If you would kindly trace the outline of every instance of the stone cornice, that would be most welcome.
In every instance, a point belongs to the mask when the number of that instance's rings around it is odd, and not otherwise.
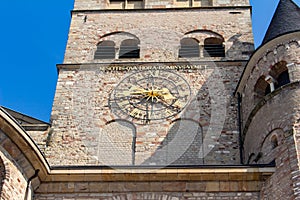
[[[211,10],[213,11],[217,9],[218,10],[228,10],[226,9],[235,10],[239,10],[244,9],[242,10],[248,9],[252,10],[252,6],[207,6],[205,7],[185,7],[161,8],[152,8],[132,9],[99,9],[81,10],[77,10],[75,9],[71,11],[71,15],[79,13],[125,13],[144,12],[151,12],[164,11],[162,12],[171,11],[183,11],[181,10],[188,11],[198,11],[199,13],[199,10]]]

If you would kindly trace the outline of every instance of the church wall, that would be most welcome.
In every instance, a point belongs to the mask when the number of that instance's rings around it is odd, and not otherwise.
[[[178,53],[180,45],[180,40],[184,37],[196,37],[199,41],[200,45],[203,45],[205,37],[211,37],[214,33],[219,35],[224,38],[224,42],[227,60],[236,59],[243,60],[247,60],[253,51],[253,40],[249,8],[237,8],[232,9],[228,8],[215,10],[209,9],[163,10],[147,10],[122,12],[118,11],[84,12],[74,12],[72,18],[69,35],[64,61],[65,64],[73,63],[89,63],[110,62],[114,61],[121,62],[133,61],[142,62],[142,61],[149,62],[183,61],[192,61],[199,60],[199,58],[190,59],[178,58]],[[136,59],[94,60],[94,56],[97,46],[100,41],[109,39],[114,36],[109,34],[118,32],[123,32],[131,34],[135,36],[139,39],[141,52],[140,59]],[[223,58],[210,58],[206,57],[202,60],[226,60]],[[194,33],[186,34],[193,31]]]
[[[265,182],[262,188],[260,196],[261,196],[261,199],[272,199],[276,200],[287,199],[297,199],[299,187],[299,174],[300,174],[297,160],[298,160],[295,146],[295,142],[292,134],[285,134],[280,137],[283,137],[280,146],[275,149],[276,153],[276,170],[274,174],[269,178]]]
[[[24,199],[26,191],[27,185],[26,177],[23,175],[21,170],[20,169],[12,159],[8,156],[7,157],[7,152],[1,148],[0,149],[0,159],[3,163],[0,163],[1,174],[0,181],[1,186],[0,187],[0,199],[3,200],[17,200]]]
[[[114,88],[118,85],[119,81],[133,72],[116,71],[104,72],[98,69],[105,67],[105,65],[93,65],[89,67],[82,66],[77,70],[75,65],[73,69],[60,69],[60,73],[54,103],[52,115],[52,123],[53,133],[48,146],[45,151],[46,156],[52,165],[104,165],[109,163],[100,161],[101,157],[101,149],[109,153],[109,142],[105,145],[100,142],[110,135],[122,137],[125,134],[133,137],[134,133],[117,132],[123,130],[134,131],[134,128],[126,127],[121,124],[115,123],[115,131],[108,131],[113,134],[105,135],[105,130],[108,130],[110,122],[119,118],[109,109],[109,97]],[[192,100],[187,108],[179,117],[193,120],[199,124],[203,134],[205,147],[207,148],[203,162],[192,164],[239,164],[239,150],[237,120],[236,121],[237,112],[236,99],[231,96],[233,92],[243,68],[244,64],[237,62],[220,63],[216,66],[205,67],[196,71],[175,71],[188,81],[192,89]],[[136,128],[136,164],[146,164],[145,159],[150,157],[165,140],[169,131],[175,123],[170,120],[165,120],[160,124],[139,125],[137,124],[132,126]],[[132,159],[132,153],[120,154],[120,152],[127,152],[122,150],[118,153],[106,154],[110,155],[115,165],[123,163],[117,163],[122,160],[115,157],[122,155],[130,162]],[[131,146],[131,140],[124,146],[115,146],[115,150],[117,151]],[[170,164],[168,160],[156,161],[151,164],[162,165]],[[122,141],[122,139],[115,138],[107,139],[109,141]],[[218,128],[213,132],[210,130],[215,126]],[[185,140],[180,140],[183,145]],[[103,149],[106,145],[108,150]],[[200,67],[202,64],[194,65]],[[200,154],[200,152],[196,152],[193,154]],[[212,104],[212,100],[217,102]],[[183,137],[187,138],[187,134]]]
[[[240,8],[236,7],[233,13],[231,8],[186,10],[145,10],[122,12],[117,11],[73,12],[68,41],[65,54],[64,65],[59,66],[59,76],[51,119],[54,131],[45,150],[47,157],[52,165],[105,165],[108,160],[123,164],[134,163],[141,164],[167,165],[176,161],[169,158],[174,156],[171,150],[167,150],[167,134],[177,124],[168,119],[159,125],[145,126],[135,125],[137,137],[134,137],[134,131],[112,131],[118,132],[117,141],[121,141],[124,135],[133,135],[125,144],[113,143],[115,151],[128,152],[124,154],[116,153],[112,157],[102,152],[108,152],[110,147],[99,143],[104,140],[113,141],[112,134],[105,134],[109,124],[117,118],[109,111],[108,98],[113,90],[123,78],[135,71],[129,70],[126,74],[122,67],[137,65],[156,65],[150,62],[159,62],[164,66],[181,64],[169,62],[184,62],[188,65],[202,67],[199,71],[179,70],[175,71],[187,80],[193,90],[193,98],[186,112],[177,117],[196,121],[199,125],[204,145],[196,150],[199,157],[197,163],[192,163],[192,156],[188,152],[174,163],[181,164],[187,159],[193,164],[240,164],[237,121],[237,101],[232,95],[244,66],[244,61],[231,62],[231,60],[247,60],[253,49],[253,40],[249,8]],[[178,58],[181,38],[196,38],[200,45],[204,45],[204,38],[215,37],[224,39],[226,58]],[[140,59],[93,59],[99,42],[107,40],[113,40],[117,47],[126,37],[137,39],[140,43]],[[103,73],[102,67],[115,66],[116,70]],[[155,157],[155,153],[159,152],[162,147],[163,157]],[[124,130],[128,128],[118,124],[116,130]],[[196,105],[197,111],[193,115],[189,113]],[[215,68],[218,73],[209,78]],[[207,63],[203,62],[199,64],[199,60],[212,61]],[[225,102],[213,99],[222,97]],[[154,155],[155,160],[146,160]],[[222,109],[215,109],[216,105]],[[219,130],[212,127],[219,126]],[[108,63],[103,65],[96,63]],[[111,159],[105,159],[105,155]],[[216,121],[211,121],[212,117]]]
[[[280,37],[262,47],[258,51],[262,54],[253,56],[249,63],[257,63],[253,68],[244,87],[242,95],[243,99],[242,106],[243,124],[242,128],[244,145],[243,150],[245,164],[276,164],[276,172],[267,180],[262,188],[261,195],[261,199],[294,199],[298,198],[299,192],[299,156],[298,158],[299,144],[298,136],[299,130],[300,95],[299,84],[300,77],[299,58],[300,51],[299,44],[299,38],[296,33]],[[290,82],[276,89],[272,92],[263,95],[256,93],[255,88],[260,77],[264,79],[269,75],[273,75],[274,66],[281,61],[284,63],[289,75]],[[266,49],[265,53],[262,49]]]

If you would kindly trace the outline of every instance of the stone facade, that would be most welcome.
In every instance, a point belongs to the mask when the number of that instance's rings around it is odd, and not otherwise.
[[[74,11],[72,15],[72,19],[70,27],[69,37],[65,53],[64,64],[114,62],[128,62],[128,59],[104,60],[94,59],[94,55],[97,48],[97,44],[104,40],[113,40],[117,45],[123,40],[128,38],[132,35],[140,40],[140,48],[141,50],[139,59],[130,59],[131,62],[166,62],[185,61],[188,59],[178,58],[178,52],[180,45],[180,40],[184,38],[194,38],[199,41],[199,45],[204,45],[204,38],[217,37],[223,38],[226,51],[226,57],[221,59],[219,58],[202,58],[202,60],[248,60],[253,50],[253,41],[250,12],[250,7],[243,7],[227,8],[225,7],[217,9],[210,8],[177,10],[172,9],[160,10],[150,10],[110,11],[96,11],[92,12],[82,11]],[[188,61],[198,61],[200,58],[189,58]]]
[[[197,9],[169,9],[153,10],[153,9],[122,11],[103,10],[95,11],[89,7],[89,11],[73,10],[68,42],[65,54],[64,64],[59,66],[59,76],[51,120],[53,131],[49,145],[45,150],[45,155],[49,158],[49,162],[54,165],[117,165],[134,163],[138,165],[193,164],[239,164],[240,160],[238,139],[237,114],[237,101],[232,95],[243,70],[246,61],[253,50],[253,40],[249,8],[246,3],[242,6],[230,7],[216,7]],[[171,119],[160,123],[159,127],[155,124],[143,125],[131,124],[132,133],[115,132],[126,128],[122,125],[114,123],[117,128],[108,132],[107,123],[122,119],[115,116],[108,104],[111,94],[120,81],[136,71],[135,66],[153,69],[157,66],[185,66],[188,65],[197,70],[172,70],[188,81],[192,91],[190,102],[185,111]],[[196,121],[201,132],[198,139],[204,141],[193,154],[190,146],[190,153],[180,156],[185,151],[176,154],[175,158],[170,159],[174,153],[167,141],[168,132],[173,131],[177,125],[173,122],[182,118]],[[224,42],[226,57],[209,57],[201,55],[197,58],[179,58],[180,41],[185,38],[195,38],[198,42],[202,52],[206,38],[218,38]],[[113,41],[118,52],[122,41],[133,38],[139,42],[140,57],[135,59],[94,59],[98,44],[104,41]],[[215,106],[211,102],[218,97],[222,97]],[[119,141],[124,140],[123,144],[116,142],[113,148],[110,144],[115,140]],[[176,144],[184,148],[185,139]],[[127,142],[123,138],[124,134],[131,137]],[[99,140],[106,141],[99,147]],[[114,70],[102,70],[116,66]],[[199,158],[197,162],[193,159],[197,154]],[[116,138],[110,138],[113,131]],[[115,162],[107,162],[109,157]],[[131,149],[132,144],[136,145],[135,149]],[[75,6],[81,2],[76,0]],[[59,154],[63,150],[65,154]]]
[[[0,198],[3,199],[8,199],[15,200],[24,199],[25,197],[26,191],[26,187],[27,183],[25,178],[22,174],[20,168],[16,167],[14,163],[9,159],[1,153],[0,155],[2,160],[0,165],[1,171],[1,191]]]
[[[299,185],[300,179],[299,162],[300,106],[300,39],[299,31],[282,34],[270,40],[254,52],[251,19],[251,8],[248,0],[171,0],[156,1],[152,0],[138,1],[75,0],[64,62],[57,66],[59,73],[50,125],[11,110],[0,107],[0,200],[32,199],[41,200],[93,200],[201,200],[218,199],[223,200],[300,199]]]
[[[286,34],[275,39],[263,46],[254,54],[248,64],[249,71],[245,72],[250,74],[240,86],[242,97],[242,123],[244,142],[244,159],[247,164],[264,163],[272,163],[276,164],[276,171],[269,180],[265,183],[261,194],[263,199],[297,199],[298,195],[299,169],[298,165],[299,159],[297,155],[298,144],[297,135],[300,129],[297,125],[299,121],[299,94],[299,82],[300,76],[299,59],[300,47],[299,38],[299,33]],[[266,90],[262,93],[255,88],[260,87],[266,89],[270,83],[262,84],[261,77],[264,77],[263,81],[267,80],[268,75],[275,79],[277,77],[276,71],[282,72],[281,68],[288,72],[289,81],[285,84],[270,92]],[[271,82],[270,84],[277,84],[281,81],[277,78],[277,82]]]
[[[60,80],[58,81],[55,101],[57,102],[53,108],[52,123],[53,133],[50,139],[49,145],[46,149],[45,153],[53,165],[74,165],[74,163],[82,165],[104,165],[108,163],[101,163],[101,150],[107,145],[106,155],[111,157],[115,163],[109,163],[115,165],[120,165],[116,156],[126,157],[120,153],[126,150],[121,148],[111,146],[111,141],[118,141],[112,138],[109,133],[114,132],[114,137],[122,137],[122,131],[126,127],[119,123],[114,123],[114,129],[108,130],[109,126],[107,123],[117,119],[109,107],[109,98],[111,93],[121,79],[132,72],[102,72],[96,69],[104,66],[96,65],[89,69],[82,68],[78,69],[60,69]],[[201,64],[197,65],[200,69],[182,72],[177,72],[188,80],[192,89],[192,98],[191,102],[187,107],[177,118],[183,118],[193,120],[199,123],[202,130],[202,136],[205,141],[203,148],[212,148],[212,152],[207,152],[202,161],[197,163],[184,163],[188,164],[239,164],[238,133],[237,122],[235,121],[237,113],[236,107],[230,106],[237,103],[231,96],[237,83],[236,78],[241,74],[243,67],[243,62],[231,62],[230,64],[226,63],[220,63],[219,66],[207,66],[205,70],[200,68]],[[146,161],[157,149],[165,139],[176,123],[168,120],[160,124],[159,130],[156,123],[147,125],[143,125],[128,123],[130,133],[123,139],[128,138],[127,146],[131,146],[133,136],[136,135],[136,165],[150,163]],[[216,116],[227,113],[227,116],[220,116],[219,132],[214,134],[209,132],[209,128],[214,127],[211,123],[211,115]],[[210,106],[210,101],[219,96],[223,97],[214,110]],[[165,158],[164,161],[149,161],[153,164],[158,165],[167,165]],[[130,148],[127,148],[128,161],[132,161],[132,154]],[[183,144],[187,141],[182,140],[178,145]],[[58,153],[62,151],[66,152],[62,156]],[[102,141],[103,145],[97,146]],[[223,80],[215,82],[216,79]],[[223,109],[225,105],[228,109]],[[112,152],[113,147],[116,152]],[[104,137],[108,137],[105,141]],[[201,152],[194,152],[198,154]],[[72,157],[72,159],[66,159]]]

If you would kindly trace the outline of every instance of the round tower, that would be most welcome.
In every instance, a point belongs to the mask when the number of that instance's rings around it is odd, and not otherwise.
[[[300,116],[300,61],[299,57],[300,53],[300,16],[299,7],[293,2],[289,0],[281,0],[278,6],[262,44],[251,57],[246,67],[237,89],[237,94],[240,98],[240,125],[243,156],[243,160],[244,164],[268,164],[276,166],[276,171],[266,182],[261,192],[262,197],[269,196],[274,196],[270,199],[294,199],[300,194],[296,193],[299,181],[298,175],[299,173],[299,159],[298,155],[300,126],[299,128]]]

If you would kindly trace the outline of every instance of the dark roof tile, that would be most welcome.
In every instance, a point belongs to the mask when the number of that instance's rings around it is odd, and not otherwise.
[[[263,40],[263,44],[281,35],[299,30],[300,30],[300,8],[291,0],[280,0],[280,1],[275,12],[267,31]]]

